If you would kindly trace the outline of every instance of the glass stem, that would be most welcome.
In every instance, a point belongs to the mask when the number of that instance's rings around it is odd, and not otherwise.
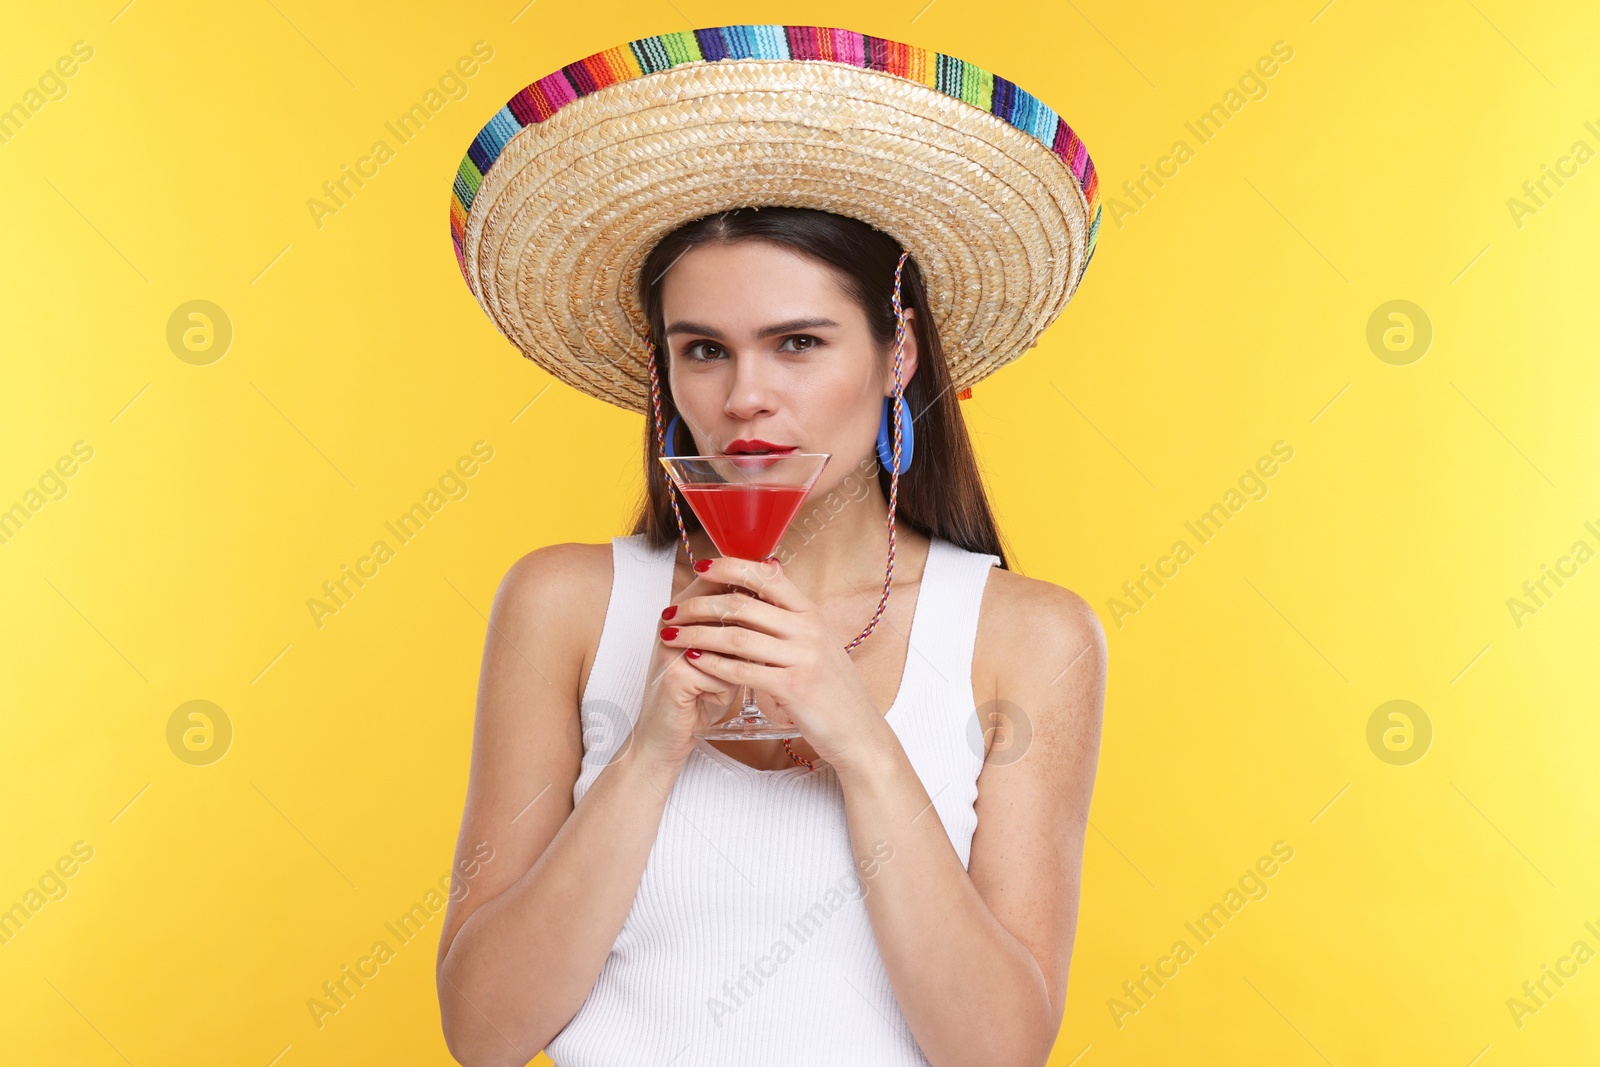
[[[741,717],[761,717],[761,712],[757,703],[755,693],[752,687],[745,685],[741,687]]]

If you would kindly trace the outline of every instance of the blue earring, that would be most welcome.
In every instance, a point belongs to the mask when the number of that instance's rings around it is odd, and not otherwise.
[[[674,447],[675,435],[680,425],[680,417],[676,413],[669,422],[665,430],[663,446],[663,454],[668,458],[674,458],[678,455]]]
[[[877,438],[877,453],[883,469],[892,473],[904,474],[911,464],[914,451],[914,433],[913,422],[909,408],[902,394],[898,404],[902,434],[900,464],[897,473],[894,468],[892,416],[890,406],[892,398],[884,397],[883,413]]]

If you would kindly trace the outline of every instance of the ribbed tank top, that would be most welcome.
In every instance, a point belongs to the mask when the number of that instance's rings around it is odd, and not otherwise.
[[[870,925],[836,771],[827,763],[769,771],[750,768],[701,740],[686,759],[670,793],[630,911],[585,1003],[545,1050],[558,1067],[731,1067],[830,1064],[927,1067],[896,1001]],[[995,558],[934,539],[919,588],[900,688],[887,716],[965,868],[969,861],[983,742],[972,691],[971,666],[982,593]],[[676,545],[653,549],[636,536],[613,538],[614,577],[602,633],[580,710],[585,756],[572,795],[576,806],[637,721],[661,609],[670,602]]]

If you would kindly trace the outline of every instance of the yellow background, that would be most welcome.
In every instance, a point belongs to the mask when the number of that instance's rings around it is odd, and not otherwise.
[[[447,1064],[432,983],[438,918],[319,1030],[305,1004],[448,871],[463,797],[485,614],[506,567],[536,545],[619,533],[637,487],[639,419],[554,384],[501,339],[461,282],[447,236],[448,185],[471,136],[516,89],[567,62],[634,37],[748,21],[838,25],[954,53],[1014,80],[1068,116],[1099,165],[1107,208],[1097,256],[1072,306],[1026,359],[978,388],[965,409],[1020,569],[1080,591],[1110,634],[1110,679],[1070,996],[1052,1064],[1581,1064],[1600,1046],[1600,962],[1590,961],[1519,1027],[1506,1002],[1600,925],[1595,640],[1600,634],[1600,562],[1588,562],[1518,627],[1506,602],[1600,524],[1595,303],[1600,162],[1587,162],[1519,225],[1506,202],[1583,140],[1600,150],[1600,19],[1592,5],[1461,2],[1142,5],[908,0],[897,4],[538,3],[333,5],[284,0],[223,5],[112,1],[12,6],[0,44],[0,107],[18,100],[79,39],[95,53],[0,151],[4,388],[0,395],[0,507],[10,507],[80,439],[94,454],[0,551],[2,908],[20,900],[77,840],[95,853],[0,951],[7,1062],[98,1064]],[[495,451],[455,500],[319,630],[305,605],[479,439]],[[315,226],[306,204],[479,39],[495,56],[338,214]],[[1294,458],[1141,609],[1117,623],[1109,603],[1280,439]],[[196,698],[220,705],[235,731],[229,752],[209,767],[182,763],[166,741],[173,710]],[[224,308],[235,334],[223,359],[194,367],[167,347],[168,316],[196,298]],[[1434,729],[1430,750],[1407,766],[1382,762],[1366,742],[1368,717],[1397,698],[1420,706]],[[1396,298],[1424,308],[1435,335],[1423,359],[1396,367],[1367,346],[1368,317]],[[1278,840],[1295,854],[1209,945],[1185,933]],[[1184,130],[1280,40],[1295,52],[1208,144]],[[1196,956],[1120,1027],[1107,1003],[1182,938]],[[1131,215],[1113,199],[1183,138],[1194,156]]]

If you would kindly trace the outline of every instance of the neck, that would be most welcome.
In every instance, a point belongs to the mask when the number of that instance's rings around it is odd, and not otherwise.
[[[867,474],[862,470],[854,471],[837,487],[824,493],[813,492],[805,501],[775,553],[789,579],[814,600],[866,592],[875,597],[883,582],[888,548],[888,503],[872,466]],[[719,554],[703,530],[690,535],[697,559]],[[900,523],[896,528],[897,556],[922,535]]]

